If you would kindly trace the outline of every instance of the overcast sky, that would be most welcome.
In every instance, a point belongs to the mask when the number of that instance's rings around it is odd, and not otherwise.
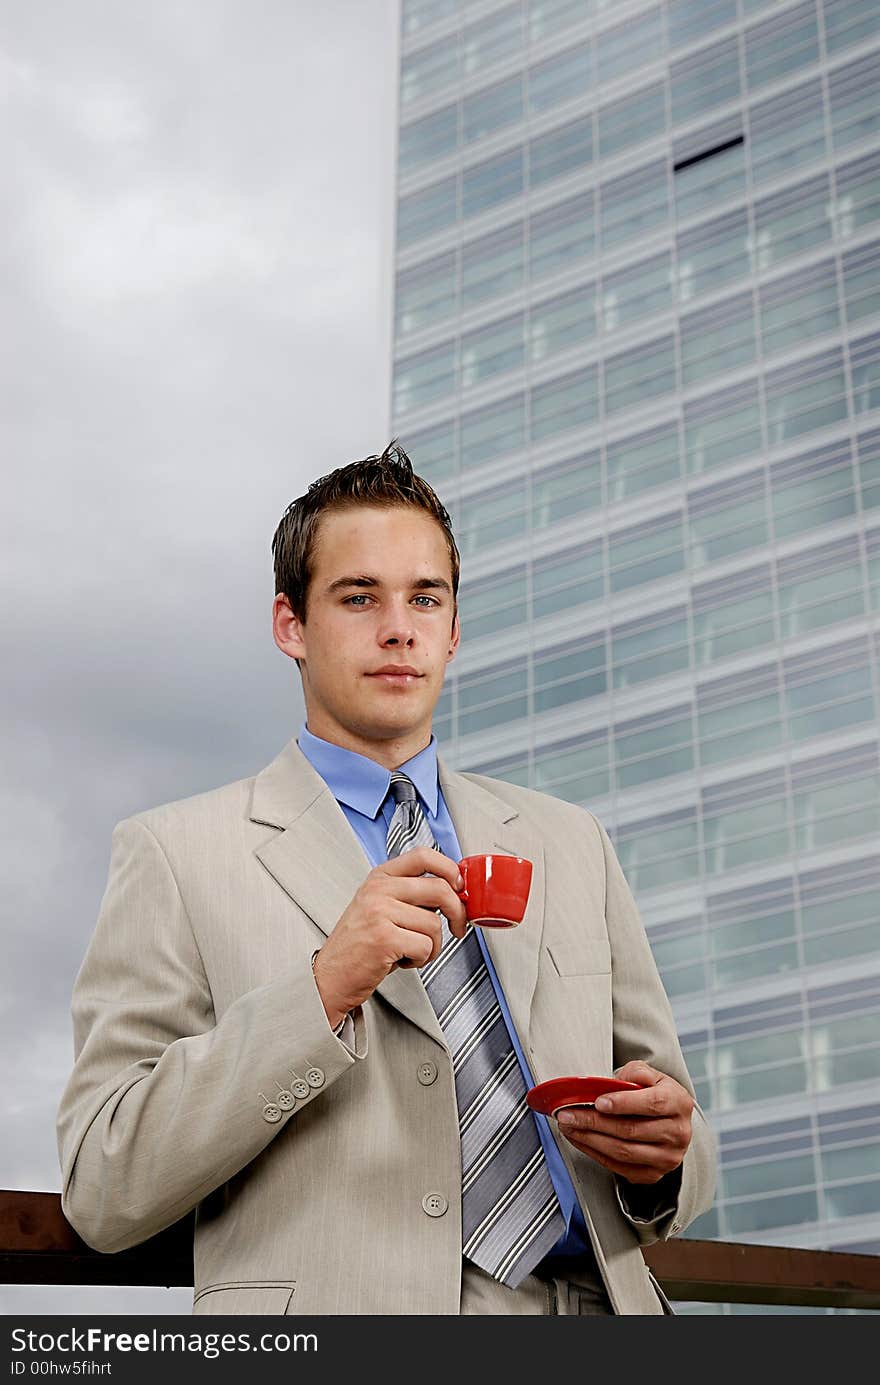
[[[0,4],[2,395],[0,424],[7,479],[2,525],[5,656],[2,686],[4,907],[2,1008],[0,1188],[60,1190],[54,1114],[72,1062],[70,992],[104,892],[113,824],[133,812],[253,774],[297,731],[303,713],[298,673],[271,641],[271,537],[285,506],[319,476],[388,442],[398,0],[30,0]],[[191,1312],[189,1290],[0,1287],[0,1312]]]

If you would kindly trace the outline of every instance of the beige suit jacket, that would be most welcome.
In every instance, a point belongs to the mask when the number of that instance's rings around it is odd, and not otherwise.
[[[356,1015],[353,1050],[332,1034],[310,969],[311,954],[333,928],[370,868],[362,847],[328,787],[292,741],[258,776],[136,815],[114,830],[108,885],[73,995],[75,1064],[60,1104],[58,1130],[65,1214],[89,1245],[110,1253],[138,1244],[195,1209],[195,1314],[458,1314],[461,1282],[460,1147],[451,1057],[417,970],[395,970]],[[588,812],[561,800],[484,776],[450,772],[438,758],[440,784],[464,854],[497,850],[534,860],[533,884],[525,919],[514,931],[487,935],[488,946],[536,1081],[571,1073],[609,1074],[630,1059],[642,1059],[691,1088],[668,1004],[634,903],[605,832]],[[635,1315],[662,1312],[639,1246],[677,1233],[712,1203],[714,1142],[698,1108],[674,1213],[644,1225],[625,1214],[614,1178],[551,1128],[568,1167],[615,1311]]]

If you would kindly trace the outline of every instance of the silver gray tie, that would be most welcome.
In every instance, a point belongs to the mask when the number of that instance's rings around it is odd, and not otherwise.
[[[463,1254],[496,1279],[514,1289],[546,1255],[565,1228],[533,1115],[524,1098],[527,1088],[473,927],[461,941],[453,936],[443,918],[441,953],[419,971],[452,1055],[461,1135]],[[386,836],[389,859],[422,844],[438,848],[411,780],[400,771],[392,771],[390,790],[397,804]]]

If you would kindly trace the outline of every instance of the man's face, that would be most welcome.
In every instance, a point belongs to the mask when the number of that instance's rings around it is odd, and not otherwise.
[[[454,655],[460,636],[458,618],[453,616],[451,561],[441,525],[425,512],[407,505],[390,508],[362,506],[322,515],[317,532],[305,624],[295,617],[284,597],[275,598],[274,625],[276,644],[292,657],[301,659],[308,728],[317,736],[394,767],[424,748],[430,739],[432,714],[442,688],[446,665]],[[387,667],[415,669],[415,674],[390,678],[377,672]]]

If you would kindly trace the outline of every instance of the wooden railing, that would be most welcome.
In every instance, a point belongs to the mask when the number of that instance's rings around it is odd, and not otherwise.
[[[880,1309],[880,1256],[680,1238],[646,1248],[644,1258],[672,1300],[785,1306]],[[64,1217],[58,1193],[0,1191],[0,1282],[22,1284],[163,1286],[168,1288],[193,1285],[192,1215],[134,1249],[106,1255],[87,1247]]]

